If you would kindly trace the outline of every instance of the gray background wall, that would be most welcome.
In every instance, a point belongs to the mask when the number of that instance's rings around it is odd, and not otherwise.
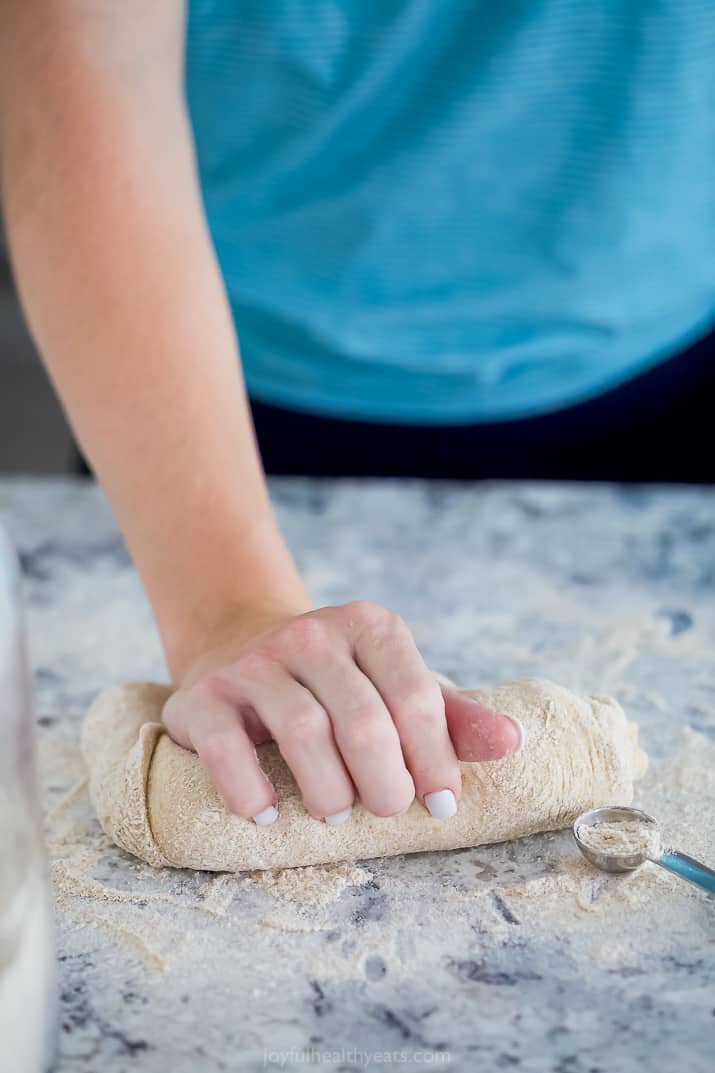
[[[49,473],[66,472],[74,466],[73,441],[63,414],[36,353],[24,323],[15,292],[2,234],[0,232],[0,473]]]

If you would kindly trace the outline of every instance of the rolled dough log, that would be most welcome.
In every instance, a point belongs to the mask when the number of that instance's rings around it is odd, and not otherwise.
[[[420,802],[415,801],[405,814],[387,819],[375,817],[357,803],[350,821],[334,828],[307,815],[294,780],[273,743],[258,747],[260,763],[276,789],[280,815],[275,823],[265,828],[228,813],[207,778],[195,754],[175,745],[161,725],[161,712],[170,688],[153,683],[133,683],[109,689],[96,698],[85,718],[81,744],[89,771],[90,793],[103,829],[115,843],[153,865],[231,872],[298,866],[486,844],[567,826],[584,810],[603,805],[631,803],[634,780],[644,772],[648,760],[637,744],[637,726],[627,721],[621,708],[612,698],[578,696],[549,681],[535,679],[466,692],[494,710],[514,713],[526,725],[527,743],[522,753],[495,761],[461,765],[463,788],[457,815],[444,821],[433,820]]]

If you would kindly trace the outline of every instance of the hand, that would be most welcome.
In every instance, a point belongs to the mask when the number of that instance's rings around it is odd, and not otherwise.
[[[301,791],[306,809],[313,817],[335,825],[348,819],[356,794],[367,809],[383,818],[405,811],[417,795],[437,819],[454,814],[462,786],[458,761],[492,760],[521,749],[521,724],[441,687],[426,666],[405,623],[396,615],[371,603],[356,602],[265,622],[248,640],[230,632],[228,641],[215,645],[188,673],[165,707],[163,716],[168,732],[177,743],[195,751],[230,812],[265,825],[277,817],[275,792],[259,766],[254,745],[275,740]]]

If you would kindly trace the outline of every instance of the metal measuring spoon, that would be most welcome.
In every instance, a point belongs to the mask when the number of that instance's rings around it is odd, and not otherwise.
[[[607,872],[618,873],[632,871],[648,860],[715,895],[715,871],[682,852],[661,846],[659,828],[656,820],[648,814],[635,808],[622,806],[597,808],[581,814],[572,825],[573,836],[582,854],[595,866]],[[654,836],[652,851],[643,850],[633,853],[623,853],[615,849],[599,851],[585,844],[579,833],[580,827],[596,827],[600,824],[624,822],[630,820],[637,820],[646,828],[651,829]]]

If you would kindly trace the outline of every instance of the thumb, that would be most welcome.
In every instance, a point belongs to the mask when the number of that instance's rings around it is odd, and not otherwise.
[[[522,723],[515,717],[492,711],[466,694],[455,692],[442,686],[445,705],[445,712],[449,732],[458,759],[467,762],[473,762],[497,759],[521,751],[524,745],[526,736]]]

